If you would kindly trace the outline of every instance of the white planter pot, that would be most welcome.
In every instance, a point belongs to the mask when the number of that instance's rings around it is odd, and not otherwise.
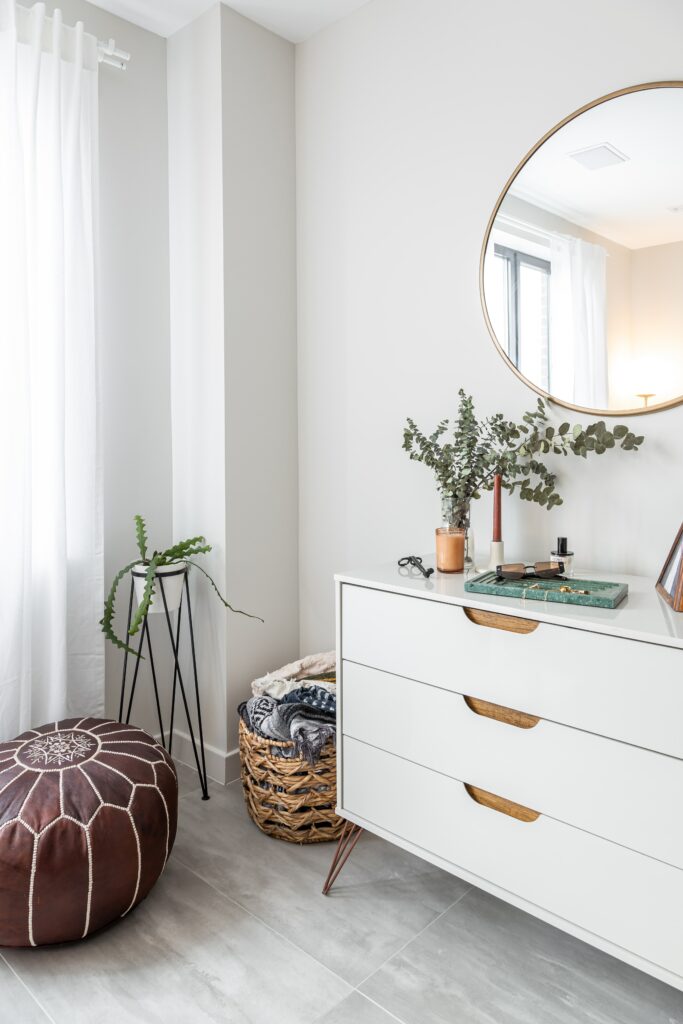
[[[187,568],[186,562],[180,561],[157,567],[155,589],[147,614],[164,613],[164,603],[160,588],[159,577],[163,575],[163,583],[166,606],[169,613],[176,611],[180,605]],[[135,594],[138,605],[142,602],[145,584],[145,565],[139,564],[133,568],[132,573],[135,585]]]

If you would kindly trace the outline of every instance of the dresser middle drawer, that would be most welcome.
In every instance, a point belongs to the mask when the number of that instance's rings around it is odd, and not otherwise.
[[[464,695],[349,662],[343,661],[341,685],[341,726],[343,734],[489,792],[505,794],[510,800],[683,869],[683,817],[678,812],[683,794],[683,761],[479,700],[474,679],[471,693]]]

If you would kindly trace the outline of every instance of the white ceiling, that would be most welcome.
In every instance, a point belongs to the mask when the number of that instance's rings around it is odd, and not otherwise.
[[[521,171],[510,189],[511,193],[632,249],[683,240],[683,88],[663,88],[632,93],[592,108],[563,127],[542,146]],[[570,156],[575,151],[607,143],[629,159],[595,170],[588,170]]]
[[[370,0],[232,0],[227,6],[277,34],[295,43],[303,41],[323,28],[337,21],[366,4]],[[215,4],[217,0],[92,0],[95,5],[157,34],[168,37],[200,15]]]

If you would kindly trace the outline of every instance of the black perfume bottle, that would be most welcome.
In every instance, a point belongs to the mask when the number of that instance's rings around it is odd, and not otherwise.
[[[561,561],[564,565],[564,575],[570,579],[574,574],[573,568],[574,552],[568,549],[568,541],[566,537],[557,537],[557,550],[551,551],[551,559],[554,561]]]

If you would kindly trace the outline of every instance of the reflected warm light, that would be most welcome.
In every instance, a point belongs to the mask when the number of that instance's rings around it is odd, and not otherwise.
[[[683,389],[683,361],[680,357],[676,358],[677,346],[668,339],[663,338],[655,343],[652,339],[638,343],[634,342],[631,363],[631,375],[632,385],[631,394],[637,396],[647,407],[680,395]]]
[[[666,402],[683,394],[683,343],[675,344],[668,338],[662,338],[655,343],[650,337],[646,342],[635,339],[611,346],[609,354],[609,386],[610,408],[646,408]]]

